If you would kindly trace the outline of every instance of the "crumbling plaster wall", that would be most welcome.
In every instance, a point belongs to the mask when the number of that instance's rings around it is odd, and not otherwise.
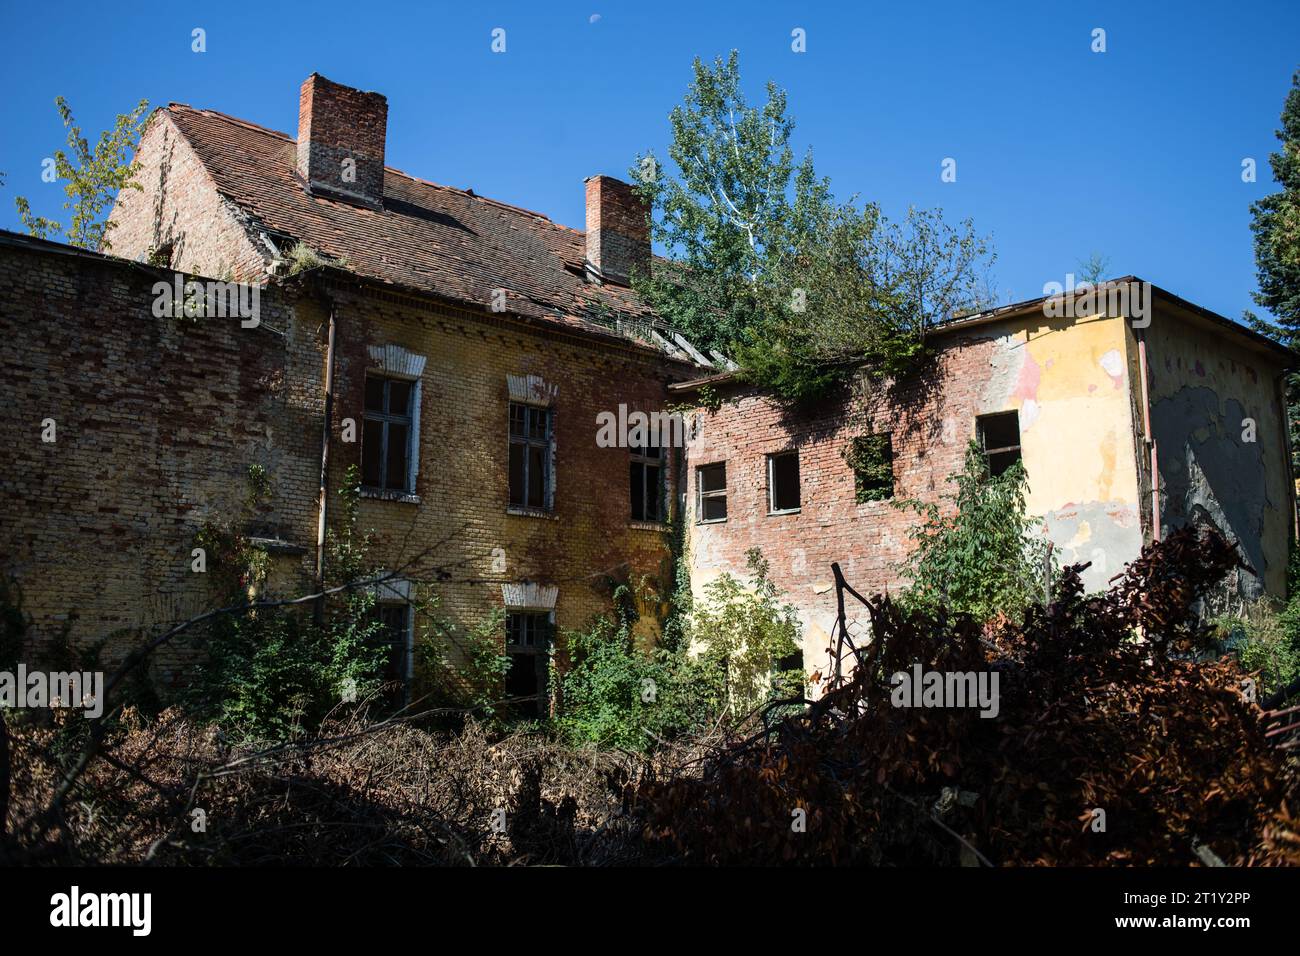
[[[1103,590],[1111,577],[1140,552],[1143,543],[1131,389],[1132,383],[1123,320],[1094,316],[1076,319],[1048,318],[1036,313],[1003,330],[982,405],[991,410],[1015,408],[1019,412],[1023,460],[1029,480],[1028,512],[1041,517],[1046,535],[1054,543],[1060,564],[1089,563],[1082,576],[1088,590]]]
[[[1280,597],[1285,595],[1287,557],[1293,518],[1284,414],[1280,404],[1277,379],[1282,371],[1282,361],[1208,325],[1174,304],[1158,308],[1147,331],[1152,431],[1157,445],[1161,534],[1184,524],[1211,523],[1239,546],[1245,561],[1255,572],[1240,569],[1232,586],[1238,595],[1251,600],[1267,593]]]

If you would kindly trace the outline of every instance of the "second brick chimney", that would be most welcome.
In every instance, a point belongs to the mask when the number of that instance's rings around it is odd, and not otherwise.
[[[387,111],[386,98],[381,94],[362,91],[333,82],[314,72],[303,82],[300,93],[297,151],[297,169],[311,191],[376,207],[382,205],[383,195]]]
[[[598,175],[586,179],[586,257],[588,270],[602,281],[628,284],[631,273],[648,271],[651,259],[651,245],[649,235],[649,211],[645,202],[631,185],[608,176]]]

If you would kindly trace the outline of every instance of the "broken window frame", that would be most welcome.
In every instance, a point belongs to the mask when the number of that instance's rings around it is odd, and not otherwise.
[[[726,462],[716,462],[696,467],[696,501],[697,523],[703,524],[720,523],[727,521],[728,517],[727,496],[727,483]],[[704,488],[703,472],[713,469],[721,469],[722,477],[722,483],[720,488],[707,491]],[[705,518],[705,505],[706,499],[711,500],[720,499],[722,503],[723,514],[719,517]]]
[[[1017,462],[1023,462],[1022,443],[1018,409],[976,416],[976,428],[979,444],[990,477],[997,477],[1003,474]],[[989,448],[987,439],[988,423],[998,419],[1014,421],[1017,440],[1015,444]],[[1002,458],[1013,454],[1008,462],[994,471],[994,457]]]
[[[853,436],[844,451],[844,457],[854,475],[854,496],[856,505],[891,500],[896,496],[896,477],[894,471],[894,453],[892,445],[892,432],[885,431]],[[868,442],[877,441],[880,452],[869,451]],[[874,466],[881,473],[872,477],[869,471]],[[873,463],[865,460],[869,454],[878,456]],[[888,486],[883,480],[888,465]],[[888,492],[881,497],[876,494],[881,491]]]
[[[802,508],[802,497],[800,463],[797,449],[783,451],[767,454],[768,515],[798,514]],[[795,464],[794,473],[794,489],[796,501],[793,507],[777,508],[777,490],[776,465],[777,459],[793,458]]]
[[[630,446],[629,451],[630,466],[629,483],[629,495],[632,521],[659,524],[665,524],[668,519],[667,513],[666,476],[668,461],[667,449],[649,444],[642,446]],[[641,500],[637,502],[636,483],[632,477],[639,471],[641,476]],[[652,488],[647,476],[653,468],[656,476]],[[653,515],[647,505],[654,504]],[[638,516],[638,503],[641,507]]]
[[[554,612],[550,610],[516,608],[507,610],[505,624],[505,652],[510,659],[510,670],[505,674],[506,690],[504,695],[510,702],[509,707],[522,715],[527,712],[529,703],[534,705],[536,717],[546,717],[549,710],[549,672],[550,652],[555,636]],[[532,658],[535,693],[517,698],[509,694],[509,681],[517,659],[523,664],[526,658]]]
[[[508,508],[513,511],[532,513],[550,513],[553,509],[553,469],[554,415],[551,407],[511,401],[509,405],[508,418],[508,455],[513,456],[516,445],[522,449],[521,500],[516,502],[513,481],[513,469],[507,460]],[[529,494],[530,484],[531,451],[535,448],[540,449],[543,472],[541,487],[541,503],[531,504]],[[536,413],[544,416],[544,437],[538,438],[531,433]],[[522,411],[523,429],[518,435],[515,430],[515,409]]]
[[[374,410],[367,407],[365,395],[363,391],[362,470],[362,486],[364,490],[383,493],[414,494],[413,465],[416,447],[415,427],[416,423],[415,410],[419,395],[419,380],[372,371],[366,371],[364,387],[368,392],[368,385],[371,380],[383,381],[382,410]],[[406,446],[403,460],[404,468],[400,487],[390,487],[388,468],[390,425],[398,424],[406,426]],[[369,422],[376,422],[380,427],[379,480],[377,484],[368,482],[365,472],[366,465],[365,444],[366,440],[365,425]],[[406,384],[409,388],[406,414],[397,414],[389,411],[391,403],[391,385],[395,382]]]

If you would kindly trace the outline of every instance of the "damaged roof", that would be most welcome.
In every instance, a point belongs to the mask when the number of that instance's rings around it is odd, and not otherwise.
[[[1270,355],[1284,369],[1300,368],[1300,355],[1278,342],[1256,330],[1182,298],[1136,276],[1129,276],[1101,281],[1095,288],[1102,291],[1114,286],[1140,285],[1149,289],[1149,293],[1183,310],[1196,319],[1222,331],[1237,335],[1257,351]],[[1043,312],[1047,302],[1085,294],[1083,286],[1069,291],[1041,296],[953,318],[935,325],[926,335],[936,337],[967,330],[1033,312]],[[669,390],[675,392],[689,392],[703,387],[738,382],[741,378],[735,369],[727,369],[687,381],[671,384]]]
[[[483,309],[490,307],[495,289],[506,290],[505,312],[571,329],[609,335],[612,330],[686,362],[697,359],[656,320],[650,308],[627,286],[592,283],[585,274],[585,233],[553,222],[544,215],[458,189],[432,183],[385,166],[383,207],[374,209],[307,192],[296,168],[297,147],[294,138],[218,112],[172,103],[164,111],[193,148],[220,192],[247,216],[250,238],[261,246],[260,232],[303,243],[327,257],[345,261],[347,269],[361,277]]]

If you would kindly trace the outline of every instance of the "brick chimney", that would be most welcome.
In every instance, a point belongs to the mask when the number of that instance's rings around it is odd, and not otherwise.
[[[650,268],[651,248],[649,233],[649,211],[645,202],[629,184],[608,176],[598,175],[586,179],[586,256],[588,272],[600,280],[627,285],[632,271],[645,272]]]
[[[359,90],[332,82],[314,72],[303,82],[300,93],[297,151],[297,168],[310,191],[375,207],[382,205],[383,197],[387,102],[383,95]]]

